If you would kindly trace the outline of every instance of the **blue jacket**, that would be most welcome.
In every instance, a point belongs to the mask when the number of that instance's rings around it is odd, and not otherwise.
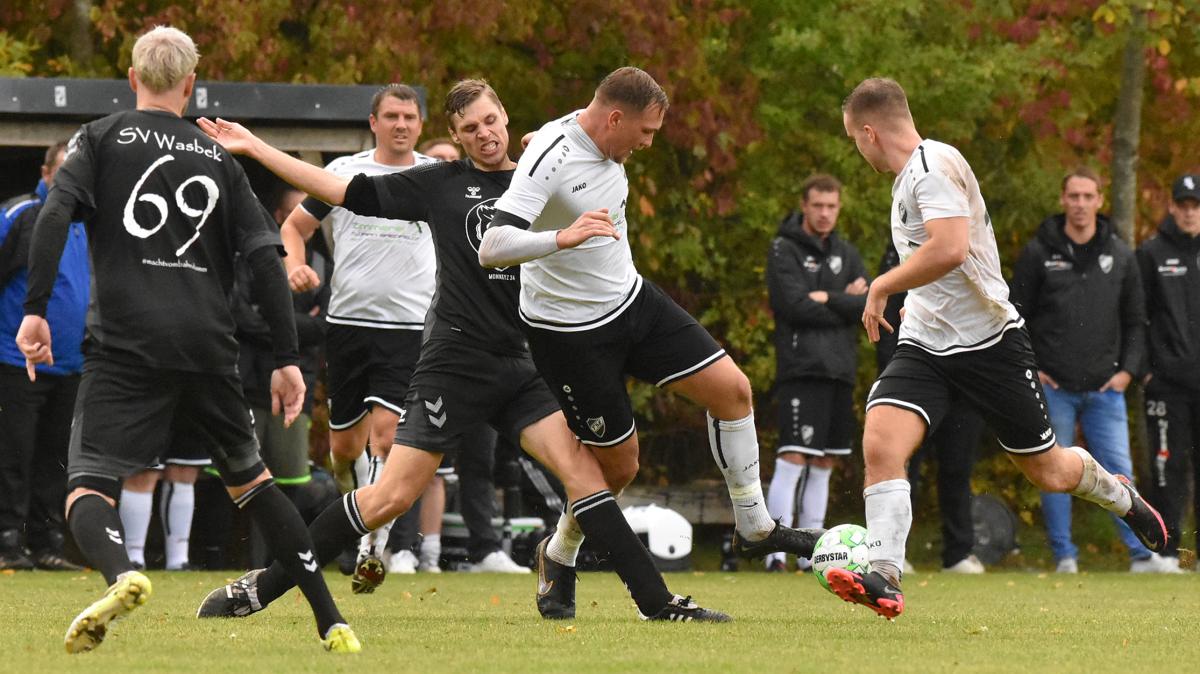
[[[38,365],[37,372],[46,374],[63,375],[78,373],[82,369],[83,359],[81,348],[84,337],[87,310],[89,301],[90,265],[86,231],[83,223],[74,222],[71,229],[61,260],[46,316],[51,328],[54,366]],[[0,212],[0,286],[0,362],[24,368],[25,360],[15,343],[15,336],[23,319],[28,277],[28,254],[34,222],[48,191],[44,182],[39,181],[35,194],[9,201]]]

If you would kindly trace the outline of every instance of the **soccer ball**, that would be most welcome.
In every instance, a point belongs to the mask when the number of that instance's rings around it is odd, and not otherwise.
[[[812,566],[814,574],[823,588],[832,592],[825,577],[826,570],[832,568],[843,568],[859,574],[867,574],[870,569],[868,559],[867,530],[863,527],[853,524],[843,524],[831,528],[822,535],[814,548]]]

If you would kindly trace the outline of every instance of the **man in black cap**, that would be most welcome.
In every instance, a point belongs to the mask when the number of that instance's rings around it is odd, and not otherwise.
[[[1200,488],[1200,174],[1182,175],[1174,184],[1167,215],[1160,225],[1157,235],[1143,243],[1137,252],[1147,302],[1149,367],[1145,392],[1147,423],[1152,449],[1150,500],[1160,511],[1170,534],[1168,545],[1162,554],[1177,564],[1179,536],[1188,490],[1187,468],[1190,462],[1196,485]],[[1195,511],[1200,516],[1200,493],[1198,489],[1194,503]]]

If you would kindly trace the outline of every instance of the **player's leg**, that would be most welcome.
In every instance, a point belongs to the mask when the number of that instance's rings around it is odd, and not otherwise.
[[[165,569],[170,570],[185,570],[189,568],[189,545],[195,501],[194,486],[200,474],[201,466],[168,462],[163,473],[164,483],[160,506],[160,518],[163,524],[164,533]]]
[[[330,449],[329,461],[331,473],[341,492],[346,493],[358,486],[353,467],[365,450],[370,437],[370,426],[365,421],[371,408],[366,401],[369,383],[368,367],[370,360],[371,347],[368,329],[331,323],[327,330],[326,354],[327,360]]]
[[[978,445],[984,429],[983,419],[963,401],[955,401],[951,406],[946,417],[930,441],[936,454],[938,502],[941,515],[941,526],[943,541],[942,561],[943,569],[958,573],[977,573],[983,571],[983,565],[971,554],[975,544],[972,516],[972,492],[970,480],[975,464]]]
[[[1078,569],[1078,550],[1072,539],[1072,499],[1068,493],[1042,491],[1041,498],[1043,517],[1048,539],[1058,573],[1076,573]],[[1079,415],[1085,400],[1085,395],[1045,386],[1044,392],[1046,411],[1055,436],[1061,442],[1073,444]]]
[[[441,535],[446,503],[445,481],[443,474],[445,469],[440,464],[439,472],[427,487],[421,498],[419,525],[421,536],[418,570],[425,572],[440,573]]]
[[[43,378],[30,382],[24,368],[0,363],[0,570],[31,570],[35,566],[26,550],[22,535],[30,515],[31,477],[31,467],[38,453],[35,421],[45,399]]]
[[[1112,390],[1103,392],[1089,393],[1080,418],[1080,425],[1091,454],[1104,469],[1115,475],[1125,475],[1133,485],[1133,468],[1130,450],[1129,431],[1125,396],[1123,392]],[[1118,535],[1128,550],[1133,572],[1178,572],[1178,563],[1170,564],[1164,559],[1149,551],[1123,521],[1114,515]]]
[[[722,622],[730,620],[725,614],[700,608],[688,599],[670,593],[646,548],[632,530],[617,504],[593,451],[581,444],[568,427],[561,412],[555,412],[521,430],[521,446],[559,478],[567,492],[570,511],[581,530],[606,551],[618,574],[629,590],[643,618],[659,620],[696,620]],[[559,564],[557,569],[548,568],[547,539],[537,550],[539,578],[539,610],[545,618],[574,618],[573,586],[574,580],[573,565]],[[545,597],[554,596],[554,584],[571,584],[570,604],[558,601],[546,606]]]
[[[864,604],[883,617],[894,618],[904,611],[904,598],[899,586],[904,566],[905,548],[912,521],[911,487],[907,479],[906,463],[923,441],[930,430],[936,431],[947,410],[951,397],[951,388],[940,359],[912,345],[901,344],[869,393],[863,439],[865,474],[864,500],[871,571],[865,575],[838,568],[827,569],[825,577],[831,589],[844,600]]]
[[[400,421],[405,411],[405,397],[421,348],[421,332],[412,330],[360,329],[369,345],[368,360],[366,367],[366,394],[363,401],[371,407],[367,419],[370,449],[369,466],[365,476],[360,475],[358,486],[374,483],[382,473]],[[352,591],[356,593],[371,593],[385,580],[387,569],[384,559],[392,526],[390,521],[375,528],[361,541],[351,582]],[[415,547],[416,513],[412,513],[413,521],[407,523],[413,533],[409,540],[402,541],[402,550]]]
[[[253,426],[239,380],[233,375],[188,375],[176,415],[175,432],[194,438],[198,445],[207,448],[232,500],[264,534],[270,554],[300,588],[313,611],[318,634],[328,649],[333,636],[349,630],[330,593],[315,557],[313,541],[303,519],[290,499],[278,488],[260,456]]]
[[[495,430],[488,424],[479,424],[464,436],[463,444],[458,453],[455,469],[459,479],[459,504],[464,523],[468,532],[468,561],[473,564],[481,563],[491,555],[504,556],[501,539],[492,524],[492,519],[498,512],[494,477],[499,439]],[[509,447],[505,450],[515,456],[521,452],[514,447]]]
[[[715,359],[693,373],[675,379],[661,380],[661,385],[692,400],[706,409],[710,450],[724,478],[732,502],[735,519],[735,546],[742,556],[757,557],[773,552],[787,552],[803,558],[811,557],[812,549],[823,530],[796,529],[775,523],[767,509],[761,485],[759,451],[751,404],[752,398],[748,379],[728,356],[718,351]],[[695,344],[708,336],[697,324],[687,340]]]
[[[48,392],[37,413],[36,452],[31,466],[29,492],[29,515],[26,526],[26,538],[34,564],[38,569],[79,571],[83,568],[64,557],[64,532],[63,505],[66,494],[66,468],[72,416],[79,383],[79,375],[45,376]]]
[[[1043,491],[1068,493],[1101,506],[1124,520],[1147,548],[1155,552],[1165,548],[1168,536],[1160,515],[1139,494],[1125,476],[1116,476],[1106,470],[1083,448],[1059,446],[1044,404],[1044,392],[1036,374],[1036,363],[1027,332],[1023,329],[1007,330],[997,344],[964,357],[947,360],[947,366],[954,369],[953,377],[956,388],[968,397],[997,433],[998,441],[1025,476]]]
[[[376,482],[353,491],[332,503],[313,521],[308,530],[312,541],[312,554],[307,556],[305,562],[315,567],[316,573],[342,550],[374,529],[408,511],[435,474],[442,455],[395,444],[389,454],[397,460],[388,463]],[[198,617],[242,617],[261,610],[296,585],[295,577],[277,555],[276,559],[268,569],[251,571],[229,585],[216,589],[208,595],[198,610]]]
[[[808,456],[820,454],[813,443],[814,425],[805,418],[808,410],[801,397],[800,382],[796,380],[786,380],[777,383],[779,443],[773,476],[766,494],[768,511],[771,516],[787,526],[796,527],[797,496],[802,492]],[[786,553],[776,552],[765,556],[764,562],[768,571],[782,571],[786,569]],[[803,439],[808,435],[808,443]]]
[[[145,556],[145,546],[152,517],[153,496],[162,474],[162,466],[157,466],[140,471],[124,480],[119,505],[119,513],[125,534],[124,538],[127,552],[136,569],[144,569],[146,565]]]
[[[1146,386],[1145,393],[1146,426],[1150,442],[1150,486],[1146,494],[1161,514],[1168,529],[1169,541],[1163,552],[1164,556],[1178,559],[1178,547],[1181,540],[1181,525],[1187,502],[1187,466],[1192,445],[1191,413],[1188,396],[1171,390],[1169,386],[1155,379]]]
[[[102,574],[109,586],[105,594],[82,611],[70,624],[64,641],[68,652],[88,651],[100,644],[113,620],[120,618],[146,602],[152,590],[149,579],[136,570],[126,551],[122,524],[116,506],[124,477],[136,473],[161,454],[178,394],[175,379],[143,368],[134,368],[91,358],[85,364],[73,418],[68,461],[68,493],[65,506],[67,523],[78,546],[90,566]]]

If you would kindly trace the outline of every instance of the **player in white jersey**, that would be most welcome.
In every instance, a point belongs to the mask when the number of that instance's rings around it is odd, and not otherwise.
[[[646,72],[627,66],[607,75],[587,108],[546,124],[531,140],[506,193],[496,204],[496,215],[479,248],[482,265],[496,268],[521,263],[520,313],[536,365],[557,396],[573,432],[593,449],[614,492],[629,484],[638,469],[638,439],[624,377],[630,375],[680,394],[706,408],[712,453],[725,478],[734,506],[739,551],[750,557],[781,550],[808,557],[820,530],[796,530],[776,524],[767,512],[759,475],[759,455],[749,381],[711,336],[653,283],[641,277],[634,266],[627,236],[628,181],[623,164],[635,150],[649,147],[669,107],[665,92]],[[570,512],[564,514],[545,552],[554,562],[571,566],[582,537]]]
[[[326,343],[330,416],[330,464],[343,492],[374,481],[380,472],[404,409],[404,398],[419,354],[424,320],[434,294],[436,263],[431,232],[426,223],[365,216],[308,197],[287,217],[280,230],[288,256],[284,259],[293,291],[309,291],[321,283],[316,273],[305,262],[305,243],[325,220],[332,229],[334,261]],[[414,151],[423,126],[417,91],[406,85],[394,84],[383,87],[374,97],[369,121],[377,147],[332,161],[326,168],[342,177],[389,174],[438,161]],[[372,592],[387,571],[382,559],[390,524],[363,538],[352,583],[354,592]],[[370,456],[363,453],[369,441]]]
[[[874,281],[869,290],[862,321],[872,341],[878,341],[881,329],[894,330],[882,317],[889,294],[908,291],[896,352],[868,396],[863,448],[866,467],[864,492],[871,572],[863,575],[841,569],[827,570],[829,585],[843,600],[864,604],[882,616],[893,619],[905,609],[899,586],[912,515],[905,463],[929,432],[936,429],[952,400],[965,400],[987,419],[1010,458],[1032,483],[1044,491],[1069,493],[1095,503],[1123,518],[1151,550],[1162,550],[1168,537],[1161,519],[1122,476],[1110,475],[1083,448],[1058,446],[1051,428],[1027,330],[1008,298],[989,215],[972,170],[955,147],[921,138],[916,130],[903,89],[891,79],[871,78],[859,84],[843,105],[845,129],[872,168],[897,174],[893,189],[890,230],[902,263]]]

